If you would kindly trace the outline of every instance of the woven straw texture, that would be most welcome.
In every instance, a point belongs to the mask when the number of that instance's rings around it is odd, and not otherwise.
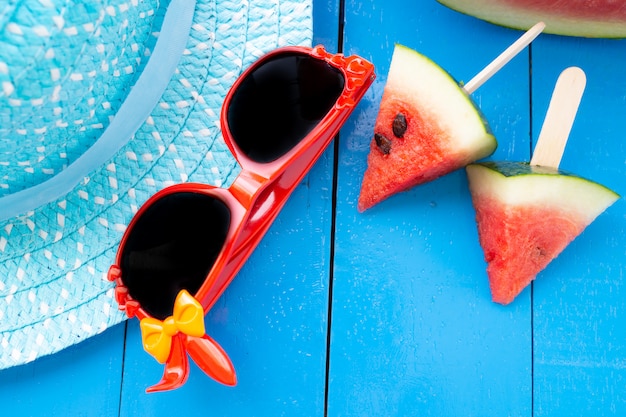
[[[126,226],[142,203],[163,187],[186,180],[226,186],[240,170],[221,139],[218,113],[227,90],[244,68],[266,52],[283,45],[310,45],[312,35],[311,0],[198,1],[182,55],[158,102],[141,125],[105,163],[92,167],[90,173],[72,186],[70,192],[0,223],[0,368],[22,364],[63,349],[107,329],[125,319],[113,299],[113,286],[105,277]],[[164,42],[160,30],[171,5],[155,1],[121,0],[93,2],[50,0],[24,0],[1,5],[0,21],[0,199],[46,181],[66,169],[95,144],[110,125],[160,42]]]

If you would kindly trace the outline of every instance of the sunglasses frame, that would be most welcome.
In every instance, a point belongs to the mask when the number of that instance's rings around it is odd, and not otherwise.
[[[222,201],[230,210],[230,222],[227,235],[222,248],[210,271],[197,292],[193,296],[207,313],[224,291],[261,240],[295,188],[299,184],[339,131],[376,77],[371,63],[360,57],[328,53],[322,46],[310,47],[290,46],[277,49],[261,57],[241,74],[228,92],[223,104],[220,119],[224,140],[241,167],[240,173],[227,189],[199,183],[183,183],[167,187],[150,197],[140,208],[134,216],[122,237],[115,260],[109,271],[108,278],[116,284],[115,294],[120,310],[125,311],[129,318],[136,317],[141,320],[151,317],[131,295],[124,283],[121,265],[125,245],[137,221],[156,202],[166,196],[178,193],[197,193],[209,195]],[[344,87],[335,104],[311,131],[291,149],[275,160],[267,163],[256,162],[245,155],[233,138],[227,119],[229,107],[235,93],[244,80],[257,69],[273,58],[289,54],[304,55],[323,61],[342,73],[344,80]],[[180,387],[186,380],[188,372],[185,350],[208,375],[227,385],[236,385],[232,364],[217,372],[204,362],[230,360],[217,344],[205,335],[214,346],[207,351],[194,353],[187,343],[181,352],[179,347],[173,347],[167,361],[163,380],[148,391],[159,391]]]

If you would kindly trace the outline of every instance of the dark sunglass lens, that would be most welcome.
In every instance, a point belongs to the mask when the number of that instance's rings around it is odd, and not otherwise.
[[[344,76],[339,70],[322,61],[306,55],[289,53],[284,55],[280,55],[262,64],[244,79],[233,96],[227,114],[228,124],[233,137],[240,149],[250,158],[258,162],[270,162],[282,156],[299,143],[319,122],[328,112],[336,102],[344,88]]]
[[[144,310],[152,316],[162,320],[172,314],[174,301],[179,292],[183,289],[194,295],[199,289],[213,265],[225,242],[230,222],[230,212],[227,206],[219,199],[203,194],[188,192],[168,195],[156,202],[143,213],[134,226],[125,243],[121,261],[122,279],[133,299],[137,300]]]

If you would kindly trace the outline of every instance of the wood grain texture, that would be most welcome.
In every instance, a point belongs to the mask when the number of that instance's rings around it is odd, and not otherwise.
[[[355,206],[394,43],[402,43],[430,57],[459,81],[468,81],[522,33],[497,26],[451,11],[433,0],[345,1],[345,33],[340,43],[340,0],[314,0],[314,41],[335,52],[342,43],[346,54],[358,53],[374,62],[379,77],[340,134],[337,156],[330,148],[295,192],[256,251],[206,318],[207,331],[229,354],[238,372],[239,386],[230,389],[212,381],[193,365],[187,385],[177,391],[147,395],[143,390],[160,379],[162,368],[141,347],[138,323],[132,320],[60,353],[0,373],[1,416],[320,416],[593,416],[626,416],[626,205],[623,197],[603,214],[556,259],[510,306],[492,304],[464,170],[397,195],[360,215]],[[542,34],[530,49],[520,54],[472,95],[500,143],[491,160],[530,160],[532,145],[540,129],[556,79],[563,69],[576,64],[587,74],[587,85],[560,167],[601,183],[626,196],[626,41],[571,38]],[[326,375],[327,350],[330,368]],[[333,213],[337,219],[333,236]]]
[[[532,344],[530,291],[525,291],[513,305],[502,307],[491,302],[482,252],[478,242],[473,210],[464,171],[460,170],[433,182],[395,196],[362,214],[357,213],[356,203],[377,112],[394,44],[400,43],[415,49],[431,58],[458,80],[469,80],[519,36],[520,32],[497,27],[457,14],[433,2],[416,2],[407,0],[355,6],[350,2],[346,15],[346,51],[363,54],[374,62],[378,69],[379,78],[341,138],[339,177],[330,371],[329,416],[391,415],[414,416],[503,415],[530,416],[532,403]],[[499,158],[529,158],[529,56],[527,52],[515,58],[472,96],[498,137],[503,138],[495,156]]]
[[[120,324],[96,336],[53,355],[47,356],[25,365],[4,370],[0,374],[0,400],[2,404],[0,415],[7,416],[117,416],[120,404],[121,379],[124,348],[124,324]]]
[[[615,416],[626,415],[626,256],[626,204],[622,197],[583,232],[536,280],[534,288],[534,364],[535,416],[576,415]],[[580,66],[586,73],[587,85],[559,168],[603,184],[623,196],[626,192],[626,129],[624,122],[626,114],[626,42],[548,36],[538,41],[533,50],[533,120],[539,121],[547,109],[549,96],[547,92],[561,70],[570,65]]]

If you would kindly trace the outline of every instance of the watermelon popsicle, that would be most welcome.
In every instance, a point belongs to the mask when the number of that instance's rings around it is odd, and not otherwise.
[[[395,194],[435,179],[491,154],[496,149],[496,141],[480,111],[469,96],[487,80],[536,38],[545,26],[541,21],[530,29],[464,86],[460,86],[448,73],[431,60],[415,51],[401,45],[395,47],[374,130],[367,161],[367,168],[363,176],[357,208],[361,213]]]
[[[585,74],[580,68],[572,67],[563,71],[558,80],[530,163],[512,162],[488,162],[471,164],[466,167],[473,204],[475,208],[479,239],[487,264],[487,272],[493,301],[502,304],[510,304],[560,252],[619,197],[616,193],[597,183],[559,170],[559,165],[585,85]]]

